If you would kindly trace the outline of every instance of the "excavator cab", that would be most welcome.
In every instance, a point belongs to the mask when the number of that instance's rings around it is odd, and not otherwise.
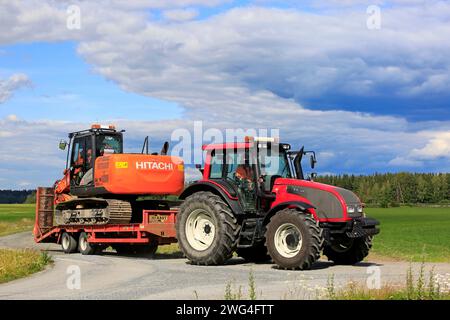
[[[71,187],[88,186],[94,184],[94,178],[95,162],[97,158],[109,154],[123,154],[123,141],[122,132],[117,132],[113,126],[102,127],[99,125],[92,125],[91,129],[68,134],[71,142],[68,152],[67,170],[70,172],[70,182]]]

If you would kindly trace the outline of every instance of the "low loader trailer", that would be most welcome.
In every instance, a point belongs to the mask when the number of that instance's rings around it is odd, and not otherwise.
[[[114,224],[109,224],[99,225],[95,224],[87,225],[82,224],[78,225],[54,225],[54,190],[51,188],[38,188],[36,195],[36,211],[35,224],[33,232],[36,243],[56,243],[62,245],[62,250],[66,253],[72,253],[79,252],[85,255],[97,254],[111,245],[119,254],[154,254],[159,246],[177,242],[176,238],[175,223],[175,217],[178,211],[177,209],[170,209],[166,210],[156,209],[142,210],[142,222],[138,223]]]

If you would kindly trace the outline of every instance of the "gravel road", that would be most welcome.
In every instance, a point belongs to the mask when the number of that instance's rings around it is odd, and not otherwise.
[[[63,254],[58,244],[34,244],[31,233],[25,232],[0,238],[0,247],[13,248],[33,248],[48,251],[53,257],[54,265],[41,272],[28,277],[0,285],[0,299],[197,299],[224,299],[226,283],[230,283],[235,293],[241,285],[244,298],[248,297],[248,286],[249,274],[253,271],[258,299],[309,299],[317,297],[317,293],[324,289],[331,274],[337,287],[347,284],[351,280],[366,285],[368,277],[379,271],[381,282],[393,284],[404,283],[406,274],[410,264],[406,262],[368,260],[370,261],[353,266],[336,266],[326,261],[319,261],[311,271],[292,271],[278,270],[271,263],[261,264],[247,263],[239,258],[233,258],[227,265],[206,267],[190,265],[185,258],[177,258],[158,254],[153,260],[146,257],[133,257],[119,256],[113,251],[94,256],[84,256],[80,254]],[[426,264],[426,271],[435,266],[435,273],[450,273],[450,264],[440,263]],[[412,264],[413,270],[419,270],[421,264]],[[79,271],[80,277],[75,278]]]

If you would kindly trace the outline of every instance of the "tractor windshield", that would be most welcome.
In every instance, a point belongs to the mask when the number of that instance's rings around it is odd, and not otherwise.
[[[287,178],[292,178],[292,174],[286,152],[283,148],[266,148],[258,150],[258,158],[261,174],[261,175],[265,176],[265,186],[266,190],[270,190],[271,186],[273,180],[278,177]]]

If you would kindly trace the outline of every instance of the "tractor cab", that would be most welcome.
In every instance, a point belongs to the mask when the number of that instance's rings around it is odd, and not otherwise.
[[[222,186],[231,194],[236,195],[243,211],[265,213],[270,209],[270,205],[276,198],[273,189],[277,179],[296,179],[305,180],[304,173],[302,167],[302,157],[311,152],[311,165],[313,169],[316,162],[315,153],[311,151],[305,151],[302,147],[300,151],[291,151],[291,145],[279,142],[277,138],[255,137],[246,137],[244,143],[231,143],[204,145],[203,149],[207,151],[205,168],[201,170],[203,174],[203,181],[208,181]],[[312,180],[313,174],[306,180]]]

